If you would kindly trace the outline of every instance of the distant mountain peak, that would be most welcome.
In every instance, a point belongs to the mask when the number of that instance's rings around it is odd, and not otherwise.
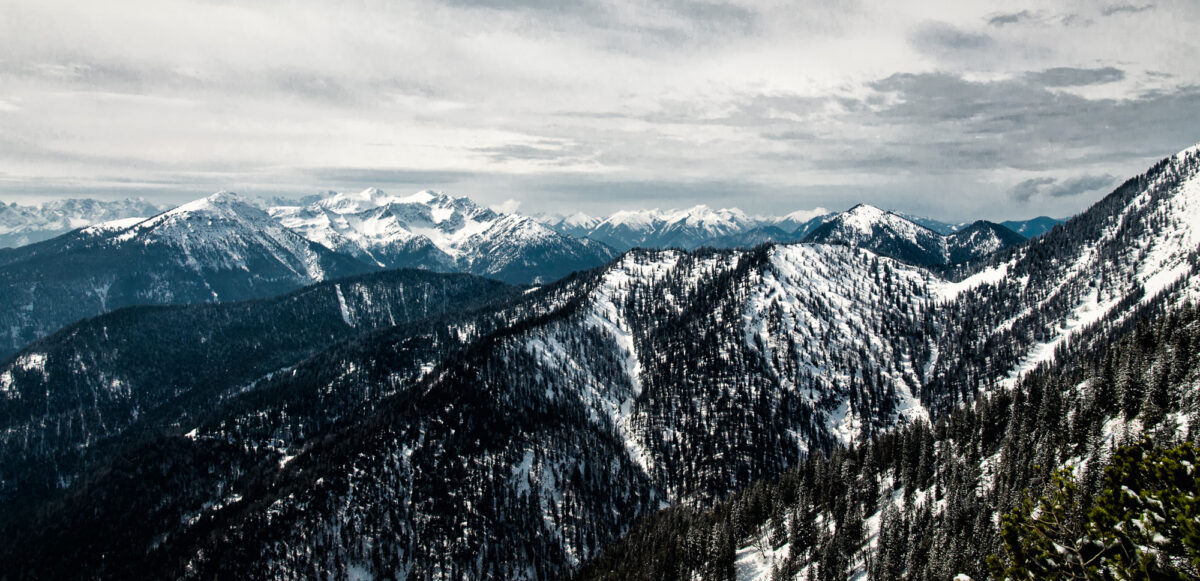
[[[163,225],[195,216],[207,216],[218,217],[231,221],[264,226],[271,224],[271,218],[260,209],[250,204],[237,193],[226,191],[219,191],[214,194],[185,203],[136,224],[131,230],[142,232],[157,228]]]
[[[836,218],[844,223],[848,226],[852,227],[862,232],[869,232],[872,227],[886,220],[889,215],[899,219],[904,219],[872,205],[861,203],[854,206]]]
[[[129,198],[111,201],[88,199],[70,198],[48,201],[32,206],[23,206],[15,203],[5,204],[0,203],[0,247],[17,247],[49,239],[72,230],[115,220],[138,217],[143,219],[161,212],[165,209],[162,205],[149,202],[141,198]]]
[[[1023,240],[1020,236],[1001,225],[979,220],[970,227],[948,235],[933,230],[902,215],[867,204],[857,204],[848,210],[829,219],[804,238],[806,242],[843,244],[866,248],[880,254],[923,265],[947,264],[975,260]]]
[[[333,193],[306,206],[280,206],[269,209],[270,214],[283,225],[298,232],[308,239],[366,262],[389,268],[411,267],[445,271],[465,271],[515,282],[552,280],[573,270],[597,266],[612,257],[612,250],[596,245],[585,245],[575,238],[555,232],[537,220],[517,214],[502,214],[476,203],[468,197],[457,197],[433,190],[423,190],[407,196],[397,196],[372,188],[356,193]]]

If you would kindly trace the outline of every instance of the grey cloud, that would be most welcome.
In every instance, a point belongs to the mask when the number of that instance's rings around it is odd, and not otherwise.
[[[974,83],[954,74],[895,74],[871,85],[877,90],[894,95],[897,103],[877,113],[875,122],[891,127],[905,141],[885,146],[902,148],[925,168],[972,169],[1007,167],[1034,172],[1061,168],[1064,164],[1129,163],[1134,160],[1144,160],[1195,143],[1200,135],[1200,120],[1193,113],[1200,108],[1200,88],[1190,87],[1141,95],[1135,98],[1090,100],[1075,95],[1052,91],[1025,78]]]
[[[1105,174],[1104,175],[1084,176],[1062,181],[1047,190],[1046,194],[1052,197],[1068,197],[1109,187],[1113,185],[1117,178],[1113,175]]]
[[[432,187],[458,183],[476,176],[474,172],[456,171],[419,170],[399,168],[309,168],[303,171],[310,177],[310,182],[321,184],[330,184],[336,188],[345,187],[371,186],[386,187],[390,185]]]
[[[649,4],[657,9],[669,12],[682,22],[682,26],[656,21],[628,21],[622,12],[610,2],[587,0],[564,2],[557,0],[450,0],[451,4],[463,7],[518,12],[536,12],[539,19],[539,25],[558,25],[564,23],[618,33],[618,38],[610,39],[614,50],[628,50],[627,42],[642,36],[671,44],[680,44],[698,40],[711,42],[713,33],[749,34],[758,29],[758,14],[748,8],[727,2],[695,0],[674,0]]]
[[[473,151],[484,153],[493,159],[498,161],[515,160],[554,160],[562,158],[562,151],[557,149],[538,147],[527,145],[516,144],[473,149]]]
[[[1024,203],[1028,202],[1035,197],[1067,198],[1113,186],[1116,179],[1114,175],[1107,174],[1101,175],[1086,175],[1064,180],[1048,177],[1030,178],[1016,184],[1010,191],[1010,195],[1014,200]]]
[[[299,70],[280,70],[269,73],[264,80],[270,88],[276,89],[284,94],[309,100],[339,103],[349,103],[355,101],[359,98],[342,80],[327,76]]]
[[[944,23],[936,22],[927,22],[920,25],[910,37],[913,46],[922,52],[934,55],[941,55],[963,51],[975,51],[990,48],[994,45],[994,41],[988,34],[969,32]]]
[[[1070,13],[1061,17],[1061,22],[1064,26],[1071,27],[1086,27],[1093,24],[1093,20],[1087,17],[1077,13]]]
[[[578,2],[564,3],[553,0],[448,0],[447,3],[460,6],[508,10],[530,9],[545,10],[565,10],[578,9],[585,6],[596,6],[592,2]]]
[[[1002,27],[1009,24],[1015,24],[1027,22],[1035,19],[1034,15],[1029,10],[1024,10],[1013,13],[997,14],[992,16],[987,19],[988,24],[995,27]]]
[[[1042,178],[1031,178],[1018,183],[1011,189],[1010,194],[1013,199],[1022,202],[1027,202],[1045,187],[1056,182],[1055,178],[1044,177]]]
[[[758,22],[757,13],[736,4],[717,2],[695,1],[681,1],[670,4],[675,11],[695,23],[703,23],[707,29],[716,29],[733,30],[743,33],[753,32],[757,28]]]
[[[1026,75],[1030,80],[1047,87],[1068,87],[1101,84],[1119,81],[1125,78],[1125,72],[1113,67],[1095,68],[1091,69],[1064,67],[1056,67]]]
[[[583,149],[570,143],[553,140],[542,140],[532,145],[526,144],[511,144],[471,149],[473,151],[485,154],[493,161],[500,162],[519,160],[548,162],[552,165],[566,165],[582,161],[588,158]]]
[[[1106,7],[1101,10],[1101,14],[1105,16],[1110,16],[1123,13],[1138,13],[1154,9],[1156,4],[1135,5],[1129,4],[1114,4]]]
[[[358,74],[352,69],[331,73],[318,72],[299,67],[274,68],[266,71],[244,69],[198,72],[168,66],[145,64],[133,65],[117,61],[102,62],[86,57],[76,58],[70,55],[55,55],[59,58],[36,63],[19,63],[0,61],[0,75],[10,75],[14,78],[57,83],[87,91],[134,95],[159,94],[202,95],[216,90],[226,96],[264,95],[343,105],[351,105],[382,101],[395,94],[435,98],[441,92],[428,85],[397,76],[374,77]]]
[[[808,142],[815,141],[818,137],[815,132],[797,129],[766,132],[762,134],[764,138],[777,141],[801,141]]]

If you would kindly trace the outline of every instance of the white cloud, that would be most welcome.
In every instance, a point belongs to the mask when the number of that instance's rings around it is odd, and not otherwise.
[[[1111,12],[1065,0],[1031,7],[1011,2],[832,1],[644,2],[637,0],[490,2],[261,2],[248,4],[208,0],[123,0],[112,2],[7,0],[0,11],[0,87],[0,154],[7,159],[0,194],[145,187],[183,198],[211,188],[296,192],[364,185],[313,181],[314,176],[354,175],[454,176],[450,182],[412,185],[451,188],[493,204],[516,197],[535,210],[572,211],[576,205],[603,211],[603,205],[679,206],[724,192],[759,192],[738,204],[751,211],[787,211],[819,204],[838,207],[853,193],[901,210],[944,192],[924,190],[931,184],[959,184],[954,206],[928,204],[949,219],[995,214],[1011,185],[1030,177],[1028,168],[1007,168],[1002,154],[995,165],[972,163],[947,180],[944,159],[909,154],[903,144],[914,143],[924,151],[937,147],[920,123],[881,116],[908,95],[878,89],[878,82],[893,75],[941,73],[978,82],[1013,80],[1046,70],[1116,71],[1107,83],[1053,89],[1064,94],[1114,102],[1166,94],[1200,83],[1199,42],[1182,23],[1200,20],[1200,7],[1186,0],[1156,3],[1152,8]],[[1181,146],[1179,130],[1162,131],[1163,117],[1146,112],[1148,138],[1138,141],[1119,167],[1078,167],[1079,151],[1038,152],[1056,174],[1119,174]],[[564,186],[583,184],[579,191],[600,192],[607,181],[622,192],[644,183],[640,197],[567,198]],[[988,138],[989,147],[1010,151],[1027,145],[1002,133]],[[1047,211],[1076,209],[1086,201],[1053,198]],[[956,147],[973,136],[950,133],[945,147]]]
[[[490,208],[498,213],[507,214],[515,213],[521,205],[521,201],[510,198],[498,204],[491,205]]]

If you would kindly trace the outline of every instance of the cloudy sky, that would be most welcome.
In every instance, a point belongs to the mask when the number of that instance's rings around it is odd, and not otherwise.
[[[249,194],[293,196],[374,186],[402,192],[432,188],[494,204],[515,200],[523,211],[602,212],[631,208],[736,205],[750,212],[775,213],[822,206],[837,210],[861,201],[944,219],[1008,218],[1075,213],[1154,161],[1200,140],[1200,1],[1154,0],[1141,3],[1074,1],[831,1],[453,0],[449,2],[144,0],[4,0],[0,5],[0,200],[26,202],[66,196],[119,197],[134,195],[174,203],[224,188]]]

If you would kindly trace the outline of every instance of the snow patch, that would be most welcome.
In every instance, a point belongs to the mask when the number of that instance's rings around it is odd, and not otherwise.
[[[355,325],[343,294],[340,284],[335,284],[335,291],[343,321],[349,326],[354,327]]]

